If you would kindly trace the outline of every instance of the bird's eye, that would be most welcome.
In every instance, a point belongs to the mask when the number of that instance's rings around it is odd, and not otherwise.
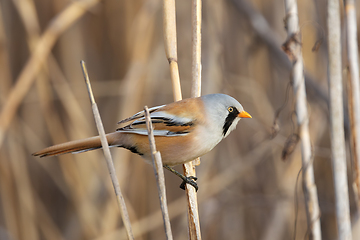
[[[228,107],[228,112],[230,112],[230,113],[234,111],[234,108],[232,107]]]

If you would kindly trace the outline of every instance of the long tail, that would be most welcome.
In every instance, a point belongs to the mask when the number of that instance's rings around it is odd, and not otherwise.
[[[102,147],[100,138],[101,137],[98,136],[94,137],[78,140],[68,142],[48,147],[40,151],[36,152],[31,155],[36,156],[38,156],[43,157],[61,155],[60,154],[72,153],[76,153],[88,151],[98,149]],[[122,138],[122,133],[118,132],[114,132],[106,135],[109,145],[110,146],[121,146]]]

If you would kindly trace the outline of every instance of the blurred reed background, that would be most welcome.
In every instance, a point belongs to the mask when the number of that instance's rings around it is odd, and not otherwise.
[[[23,80],[13,97],[19,104],[14,116],[7,119],[10,124],[2,140],[0,154],[0,239],[126,239],[107,169],[101,151],[39,159],[31,156],[32,152],[57,143],[93,136],[97,133],[79,62],[85,59],[99,109],[107,132],[114,131],[118,121],[143,109],[144,105],[155,106],[171,102],[173,98],[168,65],[164,51],[162,25],[162,2],[158,0],[103,0],[64,1],[60,0],[0,0],[0,109],[4,106],[18,81]],[[296,129],[292,89],[286,99],[286,90],[290,82],[290,63],[280,47],[287,37],[284,28],[284,8],[282,0],[209,0],[203,2],[202,94],[225,93],[237,98],[254,119],[241,121],[237,129],[211,152],[203,157],[197,170],[200,220],[203,239],[292,239],[297,210],[296,240],[307,237],[307,222],[300,180],[296,186],[296,181],[301,165],[300,145],[283,161],[281,157],[286,140]],[[326,1],[298,1],[304,61],[307,77],[307,88],[311,139],[313,147],[315,176],[321,213],[321,227],[323,239],[336,239],[336,229],[329,132],[327,84]],[[153,169],[139,157],[123,149],[112,149],[113,157],[136,239],[165,239]],[[191,1],[177,1],[178,57],[183,97],[190,97],[191,73]],[[180,179],[166,171],[167,195],[174,239],[188,239],[185,191],[179,189]],[[271,139],[273,123],[277,110],[285,104],[278,118],[279,133]],[[261,22],[256,25],[252,21],[257,14],[264,17],[270,27],[270,31],[261,32],[266,22]],[[351,215],[355,219],[356,208],[353,189],[349,187]],[[360,239],[359,229],[354,229],[353,238]],[[352,171],[348,160],[350,187]],[[311,50],[317,42],[317,49]]]

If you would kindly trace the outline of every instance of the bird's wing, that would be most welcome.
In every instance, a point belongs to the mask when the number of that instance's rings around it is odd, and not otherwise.
[[[137,119],[145,117],[144,116],[144,111],[141,111],[128,118],[122,120],[117,123],[120,124],[132,121]],[[159,109],[165,106],[166,105],[163,105],[154,107],[148,109],[150,114]]]
[[[150,116],[154,131],[154,136],[174,136],[185,135],[189,133],[193,130],[194,124],[194,120],[186,117],[179,117],[169,113],[165,111],[156,111],[161,107],[159,107],[149,109],[150,112]],[[127,121],[136,120],[131,123],[118,129],[116,130],[120,132],[125,132],[143,135],[147,135],[148,133],[146,127],[146,123],[145,118],[143,112],[140,112],[129,118],[119,122],[120,123],[129,122]]]

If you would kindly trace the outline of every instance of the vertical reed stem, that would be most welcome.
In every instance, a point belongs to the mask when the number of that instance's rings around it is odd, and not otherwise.
[[[169,62],[170,68],[170,73],[172,82],[174,98],[174,101],[178,101],[182,99],[182,97],[180,81],[178,65],[177,60],[178,62],[177,55],[177,42],[176,23],[176,19],[175,0],[163,0],[163,20],[164,28],[163,26],[164,34],[164,42],[165,46],[166,56]]]
[[[199,97],[201,94],[201,16],[202,4],[201,0],[193,0],[192,3],[192,78],[191,97]],[[186,193],[189,200],[188,203],[188,219],[190,240],[195,239],[197,240],[201,239],[201,235],[199,219],[198,211],[197,198],[197,193],[193,187],[186,187]],[[198,158],[194,161],[190,162],[183,165],[184,173],[186,177],[192,176],[196,176],[195,165],[200,165],[200,158]]]
[[[314,177],[312,149],[309,131],[309,119],[307,107],[307,100],[305,87],[304,72],[301,44],[297,5],[296,0],[285,0],[286,22],[286,27],[288,35],[287,40],[284,44],[283,48],[287,54],[292,63],[292,79],[294,91],[296,114],[299,131],[299,135],[301,140],[301,144],[303,176],[303,188],[305,200],[308,225],[310,232],[310,239],[319,240],[321,239],[320,213],[318,199],[317,190]]]
[[[355,5],[355,0],[345,0],[345,6],[346,20],[347,52],[349,72],[348,91],[349,115],[350,122],[351,140],[351,148],[354,170],[354,177],[353,188],[357,202],[358,210],[358,214],[360,211],[360,139],[360,97],[359,74],[359,67],[357,39],[357,25]]]
[[[341,54],[340,5],[338,0],[328,0],[328,17],[327,21],[328,31],[328,53],[329,57],[328,74],[330,105],[330,121],[331,137],[332,155],[333,175],[335,191],[337,223],[339,239],[342,240],[348,240],[352,239],[349,209],[349,203],[347,179],[347,173],[345,147],[343,108],[343,96],[342,77]]]
[[[177,60],[177,53],[176,30],[176,19],[175,0],[163,0],[164,20],[164,38],[166,55],[170,65],[170,70],[173,89],[174,98],[175,102],[182,99],[180,81]],[[197,202],[196,192],[193,187],[188,188],[186,184],[186,191],[188,203],[188,207],[189,231],[190,239],[201,239],[200,230]],[[192,162],[183,165],[184,171],[186,176],[195,176],[195,172]],[[201,92],[193,94],[200,94]]]

